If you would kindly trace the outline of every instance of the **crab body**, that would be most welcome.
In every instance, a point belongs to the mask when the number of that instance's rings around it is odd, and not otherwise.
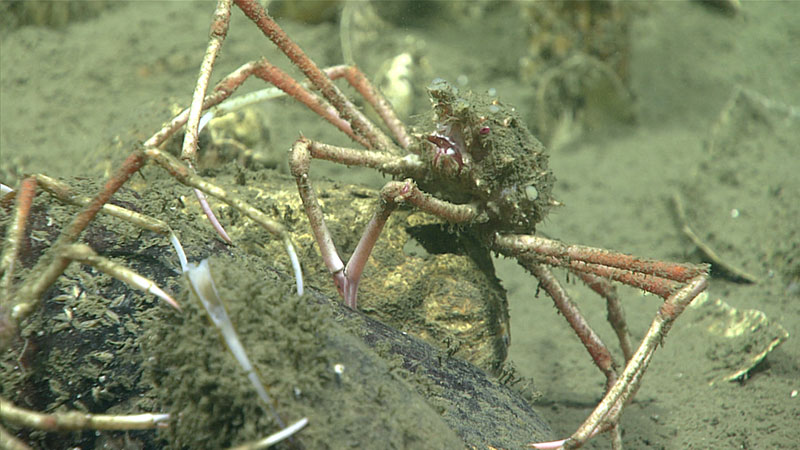
[[[534,233],[536,224],[543,220],[552,204],[551,191],[555,179],[548,166],[548,157],[544,147],[530,132],[519,118],[514,108],[486,95],[460,90],[442,79],[436,79],[428,88],[433,107],[433,121],[435,128],[425,134],[416,150],[433,170],[417,181],[421,189],[447,201],[457,204],[472,204],[479,212],[473,223],[481,230],[487,232],[504,232]]]

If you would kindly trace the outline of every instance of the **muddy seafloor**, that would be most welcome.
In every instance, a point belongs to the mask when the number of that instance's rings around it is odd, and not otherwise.
[[[785,105],[799,105],[800,53],[794,43],[798,13],[792,2],[745,3],[734,17],[692,2],[664,2],[638,8],[632,22],[630,72],[636,122],[630,123],[605,117],[550,151],[550,163],[558,180],[553,194],[567,206],[552,212],[539,231],[567,242],[598,246],[661,259],[699,262],[702,258],[680,231],[669,199],[679,192],[697,232],[727,261],[755,275],[759,282],[747,285],[718,274],[712,279],[709,296],[741,309],[759,309],[793,335],[742,381],[708,384],[716,363],[714,349],[700,341],[687,341],[694,328],[691,316],[680,319],[654,360],[636,399],[622,417],[623,441],[631,448],[793,448],[800,439],[797,423],[800,418],[800,346],[795,338],[800,328],[798,205],[800,157],[796,109],[747,105],[730,113],[730,99],[740,87]],[[14,185],[22,172],[41,172],[60,177],[99,177],[125,155],[133,142],[146,138],[171,116],[171,108],[188,103],[206,40],[212,3],[148,2],[126,5],[62,28],[25,27],[2,31],[0,57],[0,182]],[[389,25],[377,31],[365,27],[353,57],[370,76],[381,71],[382,63],[407,50],[421,57],[414,74],[416,97],[410,112],[421,115],[428,108],[422,87],[434,77],[460,80],[473,90],[496,89],[499,98],[517,105],[523,117],[536,115],[535,94],[520,75],[519,59],[528,54],[526,28],[513,4],[477,9],[411,10],[404,25]],[[545,297],[532,298],[537,282],[510,261],[497,260],[497,273],[509,293],[512,344],[509,357],[521,375],[532,378],[541,395],[536,405],[558,435],[568,436],[586,416],[602,394],[603,377]],[[263,107],[268,126],[268,144],[258,144],[266,163],[286,172],[285,152],[299,133],[332,143],[349,144],[325,124],[286,100]],[[240,13],[236,12],[214,79],[263,54],[284,68],[288,64]],[[283,18],[285,29],[323,66],[342,63],[338,23],[305,24]],[[621,290],[634,337],[641,337],[658,303],[631,290]],[[568,287],[605,342],[614,343],[600,300],[576,282]],[[311,176],[328,176],[380,187],[383,179],[371,173],[317,163]],[[608,442],[599,437],[589,448],[609,448]],[[262,83],[248,80],[244,89],[254,89]]]

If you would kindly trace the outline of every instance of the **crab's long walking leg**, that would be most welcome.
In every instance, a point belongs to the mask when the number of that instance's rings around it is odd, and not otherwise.
[[[21,408],[0,397],[0,418],[19,425],[46,431],[69,431],[89,429],[100,430],[138,430],[165,427],[170,418],[170,414],[148,413],[129,415],[115,415],[93,414],[82,412],[74,412],[43,414]]]
[[[607,393],[592,413],[575,433],[565,443],[566,448],[576,448],[583,444],[598,428],[602,429],[605,425],[617,423],[622,407],[638,389],[645,371],[657,347],[663,340],[675,320],[691,302],[695,298],[706,289],[708,281],[708,274],[701,274],[694,278],[682,288],[669,297],[661,306],[648,331],[637,350],[614,385]]]
[[[196,155],[198,144],[199,124],[206,92],[215,61],[227,33],[230,18],[231,0],[219,0],[215,11],[210,33],[210,39],[200,70],[189,111],[181,154],[181,158],[192,171],[196,165]],[[195,188],[194,193],[200,204],[203,211],[216,231],[225,242],[232,243],[231,239],[214,214],[202,192]]]
[[[210,39],[200,70],[189,111],[181,154],[181,159],[191,167],[195,165],[198,142],[198,128],[206,92],[217,55],[227,34],[231,11],[231,0],[219,0],[215,10],[210,32]]]
[[[101,212],[133,224],[141,228],[149,230],[162,235],[170,235],[172,231],[166,222],[113,204],[106,204],[101,207]],[[41,187],[46,191],[65,203],[77,206],[87,206],[92,200],[87,197],[80,197],[75,195],[67,184],[42,174],[35,174],[33,176]]]
[[[308,418],[303,418],[287,426],[281,430],[265,438],[258,441],[246,443],[229,449],[227,450],[256,450],[270,447],[294,435],[308,424]]]
[[[341,117],[336,109],[327,104],[301,84],[295,80],[285,72],[269,63],[267,60],[262,58],[254,69],[254,74],[263,80],[273,85],[279,89],[300,102],[338,128],[352,139],[357,142],[366,147],[370,147],[370,141],[354,132],[349,122]]]
[[[322,94],[336,109],[344,119],[351,123],[354,131],[368,140],[371,148],[388,149],[394,147],[391,139],[369,121],[342,93],[325,74],[303,51],[299,46],[290,39],[282,29],[267,13],[257,0],[234,0],[237,5],[288,58],[298,67]]]
[[[701,265],[681,264],[638,258],[633,256],[597,248],[575,245],[567,245],[557,241],[533,235],[497,235],[494,243],[498,252],[554,266],[564,267],[573,271],[588,273],[607,278],[656,294],[665,299],[675,292],[684,283],[707,272],[707,266]]]
[[[253,206],[218,186],[203,179],[195,174],[175,158],[168,154],[156,148],[146,148],[145,153],[166,170],[181,183],[199,190],[228,204],[241,213],[253,220],[272,235],[281,238],[289,255],[295,275],[298,295],[303,295],[303,283],[301,270],[292,241],[285,227],[281,224],[272,220],[265,214]]]
[[[377,212],[373,215],[362,236],[344,271],[347,283],[344,292],[344,298],[347,305],[354,309],[357,305],[357,295],[358,283],[369,256],[389,216],[396,208],[399,203],[408,203],[421,210],[445,219],[452,223],[462,223],[472,221],[477,215],[477,211],[471,205],[458,205],[440,200],[419,190],[412,179],[407,179],[402,182],[389,182],[381,189],[381,197],[382,201]]]
[[[412,155],[400,158],[383,152],[340,147],[309,140],[305,138],[300,138],[295,145],[305,148],[313,158],[326,160],[346,165],[374,168],[385,174],[398,175],[424,175],[426,169],[422,162],[416,155]]]
[[[546,291],[553,300],[557,308],[562,314],[576,333],[596,365],[603,373],[607,379],[606,390],[615,384],[616,378],[616,366],[610,352],[599,336],[595,333],[578,309],[577,305],[571,300],[567,292],[556,279],[548,267],[542,264],[532,263],[528,261],[519,262],[538,279],[542,288]]]
[[[592,274],[578,271],[572,271],[577,276],[591,289],[606,300],[607,306],[607,318],[618,338],[626,362],[630,360],[633,354],[633,348],[630,339],[630,335],[619,298],[618,298],[615,286],[610,283],[608,279],[602,278]]]
[[[13,279],[14,265],[19,253],[20,247],[24,237],[27,221],[30,214],[30,210],[35,194],[37,183],[35,178],[31,177],[27,177],[21,182],[17,195],[13,218],[7,229],[5,242],[3,246],[3,251],[0,257],[0,273],[2,273],[2,279],[0,279],[0,304],[10,298],[11,283]]]
[[[21,182],[14,209],[13,220],[8,226],[6,232],[6,237],[3,247],[2,256],[0,256],[0,271],[2,275],[0,282],[0,350],[4,349],[5,345],[17,334],[18,321],[12,317],[13,308],[11,286],[13,279],[14,266],[20,250],[20,246],[23,241],[27,222],[34,197],[37,183],[34,178],[28,177]]]
[[[177,301],[168,294],[153,281],[120,264],[98,255],[88,246],[84,244],[73,244],[64,248],[63,253],[66,258],[89,265],[133,287],[154,295],[165,301],[179,312],[181,309]]]
[[[61,253],[63,248],[75,242],[85,228],[119,188],[147,162],[145,156],[141,150],[137,149],[127,158],[101,191],[65,229],[47,254],[39,260],[32,270],[32,273],[39,273],[38,277],[22,285],[17,293],[17,302],[12,308],[11,313],[12,319],[18,322],[29,315],[38,304],[44,292],[66,268],[70,260]]]
[[[333,276],[341,295],[345,293],[345,285],[344,264],[337,251],[329,230],[328,230],[324,220],[324,215],[309,180],[308,175],[310,167],[311,155],[308,148],[310,141],[302,138],[293,145],[289,162],[291,174],[295,177],[299,192],[314,235],[322,256],[325,265]]]
[[[369,80],[357,66],[341,65],[324,69],[325,73],[332,79],[344,77],[351,86],[353,86],[378,114],[397,140],[400,145],[403,149],[408,149],[411,144],[411,138],[404,124],[398,117],[392,106],[380,92],[379,90],[375,88]]]

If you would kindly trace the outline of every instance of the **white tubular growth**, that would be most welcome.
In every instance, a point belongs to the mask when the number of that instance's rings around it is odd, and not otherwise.
[[[250,362],[226,311],[217,290],[210,272],[208,260],[204,259],[199,265],[188,263],[184,270],[189,280],[193,292],[200,300],[213,322],[220,331],[227,346],[247,375],[262,401],[267,405],[281,427],[286,427],[278,415],[268,394],[255,369]]]
[[[304,417],[296,422],[269,436],[259,441],[252,442],[229,449],[230,450],[256,450],[270,447],[290,437],[307,425],[308,419]]]
[[[297,292],[297,296],[302,296],[304,291],[303,285],[302,270],[300,266],[299,260],[294,249],[292,242],[287,238],[285,243],[287,252],[289,255],[295,276]]]
[[[268,407],[281,428],[285,426],[274,407],[270,397],[254,368],[249,360],[220,298],[212,277],[207,258],[198,265],[188,262],[185,253],[175,233],[170,235],[170,240],[178,256],[182,270],[186,274],[193,292],[200,300],[215,325],[220,331],[227,346],[247,375],[261,399]]]

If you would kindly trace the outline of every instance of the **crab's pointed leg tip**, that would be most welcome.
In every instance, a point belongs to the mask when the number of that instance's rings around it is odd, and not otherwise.
[[[557,449],[563,447],[567,439],[562,440],[552,441],[547,442],[529,443],[528,447],[535,449],[544,450]]]
[[[180,305],[176,300],[171,297],[167,296],[169,297],[163,299],[178,312],[182,312],[182,309]]]
[[[169,426],[170,414],[164,413],[162,414],[154,414],[153,417],[153,422],[157,428],[165,428]]]

